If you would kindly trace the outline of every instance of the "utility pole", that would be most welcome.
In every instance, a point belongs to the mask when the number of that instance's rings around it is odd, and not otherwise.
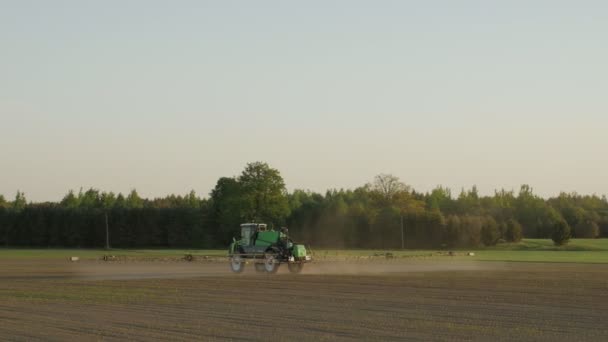
[[[401,249],[403,250],[405,246],[404,245],[404,223],[403,214],[402,212],[400,217],[401,221]]]
[[[105,247],[108,251],[110,248],[109,235],[109,231],[108,216],[107,211],[105,214],[105,222],[106,238],[106,242]]]

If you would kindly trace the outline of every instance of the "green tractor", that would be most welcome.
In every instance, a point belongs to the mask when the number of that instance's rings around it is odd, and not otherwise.
[[[294,244],[287,234],[287,229],[283,228],[279,231],[268,229],[267,224],[251,223],[246,223],[240,225],[241,231],[241,240],[233,239],[229,249],[230,266],[232,271],[236,273],[242,272],[247,261],[252,261],[257,272],[276,273],[281,263],[287,263],[289,271],[293,273],[301,273],[304,263],[310,262],[312,259],[304,245],[300,244]]]

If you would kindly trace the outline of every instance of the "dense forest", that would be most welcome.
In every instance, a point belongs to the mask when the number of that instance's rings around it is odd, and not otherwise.
[[[294,239],[320,247],[371,248],[419,248],[450,248],[488,246],[503,242],[519,241],[522,237],[537,238],[552,238],[557,245],[564,244],[571,238],[589,238],[608,237],[608,200],[603,196],[562,193],[546,200],[534,194],[531,187],[523,184],[518,192],[501,190],[490,196],[480,196],[476,188],[462,191],[455,197],[448,188],[439,187],[428,193],[417,192],[392,175],[378,175],[370,183],[351,190],[330,190],[323,194],[300,190],[288,192],[279,171],[262,162],[249,163],[239,177],[221,177],[208,197],[202,198],[191,192],[184,196],[171,195],[163,198],[144,199],[134,189],[127,196],[92,189],[68,192],[60,202],[32,203],[19,191],[11,202],[0,194],[0,247],[105,247],[107,226],[111,246],[116,248],[159,247],[225,248],[233,236],[237,236],[239,224],[245,222],[266,222],[276,227],[287,226]]]

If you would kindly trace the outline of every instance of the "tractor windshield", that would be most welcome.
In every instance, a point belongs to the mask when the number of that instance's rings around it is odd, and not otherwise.
[[[241,240],[242,244],[247,246],[251,244],[251,238],[253,231],[254,227],[250,226],[241,226]]]

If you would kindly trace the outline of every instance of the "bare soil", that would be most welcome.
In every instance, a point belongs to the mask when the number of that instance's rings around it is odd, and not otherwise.
[[[506,263],[451,261],[408,261],[320,263],[307,265],[303,274],[290,275],[284,266],[277,275],[256,274],[251,264],[243,274],[231,274],[225,262],[112,262],[90,261],[71,263],[65,260],[0,260],[0,339],[5,340],[132,340],[136,341],[195,340],[422,340],[608,340],[605,317],[608,310],[608,265],[594,264]]]

